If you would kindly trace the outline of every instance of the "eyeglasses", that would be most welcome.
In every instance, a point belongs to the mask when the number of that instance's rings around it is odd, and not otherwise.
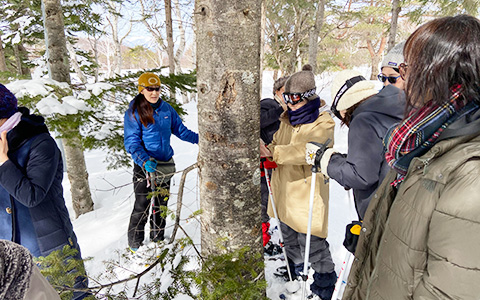
[[[401,77],[400,75],[395,77],[396,76],[386,76],[382,74],[377,75],[377,77],[382,83],[384,83],[388,80],[389,83],[394,84],[396,83],[398,78]]]
[[[316,89],[312,89],[302,93],[283,93],[284,102],[287,104],[290,103],[291,105],[295,105],[310,97],[314,95],[316,91]]]
[[[405,80],[407,71],[408,69],[408,64],[404,63],[401,63],[399,66],[399,73],[402,79]]]
[[[143,87],[149,92],[157,91],[157,93],[160,89],[160,87],[155,87],[157,88],[152,87],[148,87],[142,86]]]

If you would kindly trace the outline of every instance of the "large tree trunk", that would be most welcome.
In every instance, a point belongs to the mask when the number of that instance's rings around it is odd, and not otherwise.
[[[324,20],[325,8],[325,0],[319,0],[317,4],[316,12],[315,17],[315,23],[310,31],[309,40],[309,53],[308,62],[312,67],[315,74],[317,71],[317,61],[318,43],[318,39],[320,31],[323,25]]]
[[[2,34],[0,30],[0,72],[4,72],[8,71],[6,63],[5,54],[3,46],[3,43],[1,37]]]
[[[387,51],[388,52],[395,46],[396,42],[395,43],[398,24],[398,18],[401,11],[400,0],[393,0],[392,3],[392,14],[391,23],[388,40]]]
[[[47,56],[50,74],[51,78],[57,81],[70,83],[69,65],[64,26],[62,8],[59,0],[43,0],[44,8],[45,37],[46,41],[48,54]],[[89,187],[88,178],[82,146],[79,140],[72,138],[66,140],[64,145],[67,164],[67,171],[71,186],[72,200],[74,209],[77,217],[82,214],[93,210],[93,204]],[[78,127],[66,130],[71,130],[78,131]]]
[[[261,0],[197,0],[195,14],[197,50],[197,72],[199,128],[200,137],[198,163],[199,167],[202,216],[201,248],[203,253],[218,253],[223,250],[232,251],[248,245],[254,252],[263,252],[261,237],[261,224],[259,158],[259,110],[261,60]]]

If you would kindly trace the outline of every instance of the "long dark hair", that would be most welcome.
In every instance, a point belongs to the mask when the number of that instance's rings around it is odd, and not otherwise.
[[[449,88],[457,84],[463,85],[463,96],[470,101],[478,97],[480,82],[480,22],[477,18],[466,15],[459,15],[454,17],[445,17],[433,20],[421,26],[407,39],[404,50],[404,55],[407,66],[405,90],[408,108],[420,107],[429,100],[433,100],[437,105],[447,102],[450,96]]]
[[[347,109],[345,113],[345,117],[343,118],[341,118],[341,125],[346,125],[348,128],[350,124],[351,123],[353,114],[356,108],[357,108],[364,102],[372,97],[373,97],[373,95],[364,99]]]
[[[135,119],[135,111],[137,111],[139,115],[141,123],[142,123],[146,128],[149,123],[154,123],[153,113],[153,109],[151,104],[147,101],[143,94],[138,94],[134,99],[134,101],[132,107],[132,113]]]

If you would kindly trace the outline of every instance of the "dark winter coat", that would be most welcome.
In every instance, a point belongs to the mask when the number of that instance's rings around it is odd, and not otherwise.
[[[279,129],[280,123],[279,119],[284,110],[280,104],[274,99],[270,98],[265,98],[260,101],[261,114],[260,117],[260,128],[261,126],[260,132],[261,138],[266,145],[270,144],[272,142],[274,133]]]
[[[404,180],[397,189],[389,184],[397,178],[396,171],[390,171],[374,196],[367,210],[356,250],[354,262],[351,269],[343,300],[382,299],[479,299],[480,290],[480,192],[480,124],[478,120],[469,127],[478,132],[439,141],[425,154],[412,160]],[[442,135],[461,133],[467,126],[456,122],[449,126]],[[449,133],[456,125],[460,125]]]
[[[348,152],[346,156],[342,154],[336,153],[331,156],[327,168],[328,176],[336,181],[345,188],[353,188],[356,209],[359,217],[363,219],[366,210],[369,202],[373,194],[387,173],[390,168],[386,162],[384,156],[384,152],[383,139],[388,128],[402,120],[404,115],[405,107],[405,96],[403,91],[397,88],[392,85],[388,85],[378,93],[359,105],[353,112],[348,134]]]
[[[168,161],[173,156],[174,152],[170,144],[170,139],[172,133],[180,139],[192,143],[198,143],[198,134],[189,130],[183,123],[177,112],[166,102],[160,99],[161,103],[159,107],[154,110],[154,123],[150,124],[146,127],[141,123],[139,115],[136,110],[132,115],[132,107],[134,100],[130,102],[129,108],[126,112],[124,118],[124,145],[128,153],[130,153],[134,161],[137,165],[141,166],[152,157],[160,161]]]
[[[30,115],[27,108],[19,108],[23,115],[19,124],[8,132],[7,136],[9,149],[8,154],[9,159],[0,166],[0,238],[14,241],[26,247],[35,256],[46,256],[51,252],[62,248],[66,245],[79,249],[63,196],[62,180],[63,176],[63,163],[60,151],[44,123],[43,117]]]

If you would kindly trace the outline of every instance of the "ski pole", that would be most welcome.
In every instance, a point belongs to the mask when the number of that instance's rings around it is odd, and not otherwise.
[[[314,164],[312,167],[312,172],[311,187],[310,194],[309,209],[308,222],[306,238],[305,252],[304,263],[303,273],[302,277],[303,281],[302,295],[302,299],[305,299],[306,288],[306,284],[308,277],[308,271],[309,255],[310,249],[311,231],[311,227],[313,212],[313,207],[315,192],[316,178],[316,174],[318,171]]]
[[[274,201],[273,194],[271,188],[269,176],[267,170],[264,165],[264,171],[268,189],[269,193],[269,198],[271,203],[275,218],[277,222],[279,227],[280,241],[280,245],[282,249],[286,264],[289,280],[293,282],[292,277],[288,262],[288,259],[286,251],[284,244],[283,236],[280,223]]]
[[[333,300],[337,300],[338,296],[339,296],[340,290],[343,284],[347,282],[344,280],[347,266],[348,266],[348,261],[349,263],[352,254],[348,251],[347,251],[340,270],[339,275],[336,282],[334,292],[331,299]]]
[[[158,224],[157,220],[158,216],[157,212],[155,208],[155,200],[157,199],[156,192],[156,187],[155,172],[149,172],[147,173],[150,178],[150,185],[153,192],[151,200],[152,216],[153,224],[153,228],[149,229],[152,230],[154,232],[158,231]]]

